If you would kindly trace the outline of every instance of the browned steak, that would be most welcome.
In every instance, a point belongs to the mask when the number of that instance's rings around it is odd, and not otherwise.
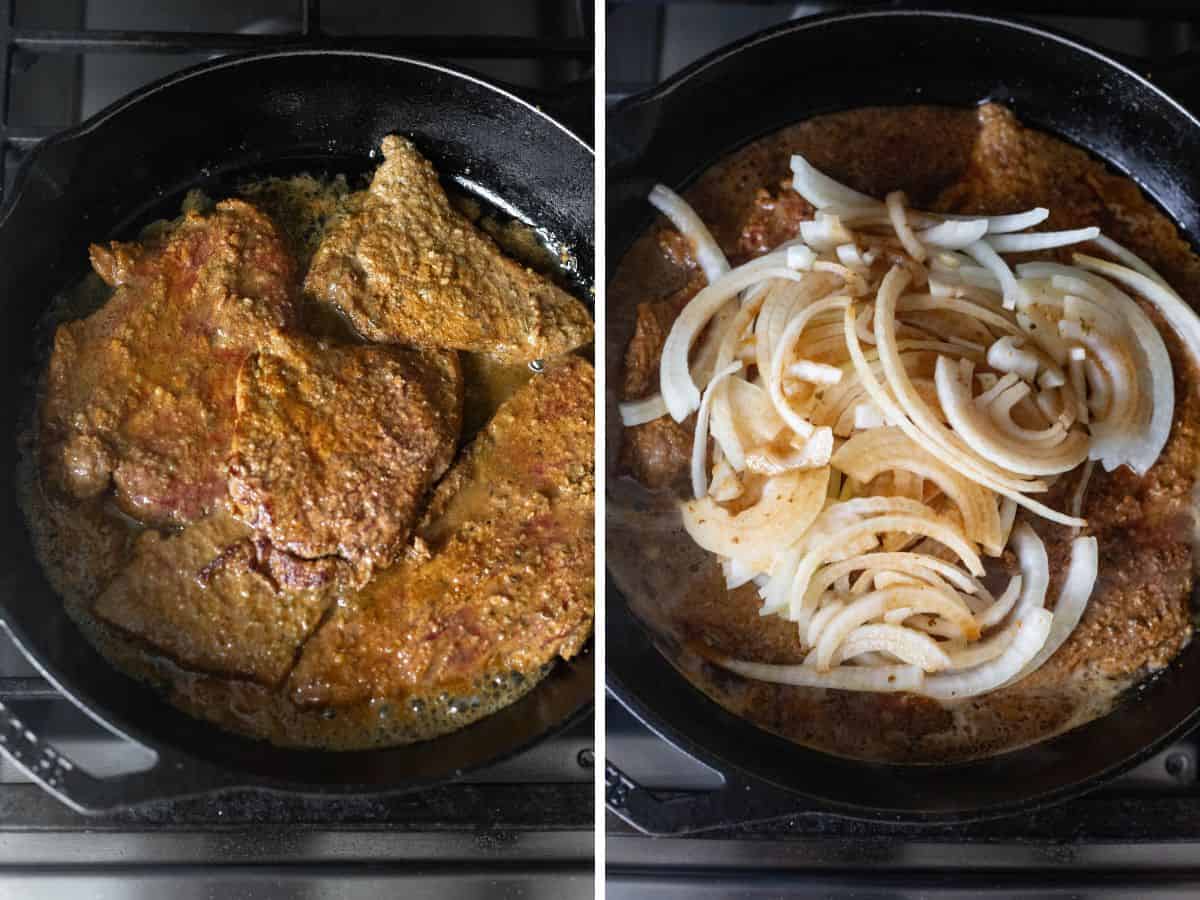
[[[337,609],[307,645],[289,683],[293,698],[300,704],[343,705],[370,698],[465,687],[492,670],[532,672],[556,656],[569,657],[579,650],[589,633],[593,610],[593,512],[594,508],[593,371],[587,361],[572,356],[535,377],[504,404],[436,490],[429,511],[418,528],[415,552],[379,576],[353,601]]]
[[[141,639],[185,668],[272,684],[280,682],[292,666],[297,650],[344,584],[345,564],[328,559],[310,562],[288,556],[255,539],[250,530],[223,510],[217,512],[168,538],[148,530],[138,537],[132,560],[99,597],[93,611],[102,620]]]
[[[463,379],[455,351],[413,351],[394,347],[338,346],[294,338],[248,359],[237,380],[237,415],[230,468],[230,492],[236,514],[280,548],[307,558],[339,554],[364,572],[393,562],[418,518],[428,490],[451,464],[461,427]]]
[[[361,334],[373,341],[487,352],[502,360],[518,362],[559,355],[592,340],[592,321],[583,305],[548,280],[504,256],[493,242],[452,207],[431,164],[405,139],[390,135],[381,143],[385,160],[354,212],[332,225],[314,256],[304,285],[307,293],[342,310]]]
[[[52,481],[74,497],[93,497],[115,485],[117,501],[126,512],[150,524],[181,524],[208,514],[226,493],[225,461],[233,429],[235,376],[246,357],[294,317],[295,268],[272,221],[242,201],[223,201],[210,216],[191,213],[168,235],[146,243],[92,246],[93,267],[117,291],[104,307],[85,319],[64,324],[56,332],[42,413],[43,449]]]

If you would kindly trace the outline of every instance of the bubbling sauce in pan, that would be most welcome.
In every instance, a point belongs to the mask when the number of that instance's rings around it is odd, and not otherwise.
[[[1168,664],[1191,639],[1195,487],[1200,435],[1200,383],[1196,363],[1153,310],[1143,304],[1166,339],[1176,380],[1175,420],[1166,449],[1143,479],[1123,467],[1111,473],[1095,468],[1083,512],[1100,544],[1100,575],[1083,620],[1058,652],[1033,676],[989,694],[947,705],[915,695],[858,693],[750,681],[710,665],[689,648],[699,641],[732,658],[793,665],[804,658],[792,622],[758,615],[762,603],[753,584],[728,592],[717,560],[693,542],[682,527],[676,501],[687,496],[693,418],[678,424],[668,418],[622,429],[615,401],[639,399],[658,390],[658,362],[663,340],[680,308],[706,283],[683,238],[661,218],[625,254],[608,289],[609,452],[607,560],[610,570],[635,614],[649,627],[662,651],[690,681],[728,709],[783,737],[833,754],[874,761],[933,763],[984,757],[1037,742],[1110,712],[1132,686]],[[857,110],[814,118],[753,142],[711,168],[684,194],[735,266],[793,237],[813,209],[790,188],[789,157],[800,152],[819,170],[873,197],[903,189],[916,209],[996,215],[1042,206],[1051,209],[1047,230],[1094,226],[1146,259],[1193,305],[1200,303],[1200,260],[1165,216],[1129,181],[1073,146],[1023,126],[1003,107],[989,104],[974,110],[920,107]],[[1028,518],[1046,544],[1052,575],[1047,597],[1056,597],[1070,551],[1070,530]],[[1079,475],[1074,471],[1041,500],[1060,510]],[[1010,573],[1017,570],[1011,554],[998,560]],[[1054,251],[1020,258],[1056,257]]]

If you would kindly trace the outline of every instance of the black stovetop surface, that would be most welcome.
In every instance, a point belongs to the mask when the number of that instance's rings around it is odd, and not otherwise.
[[[813,810],[749,824],[739,821],[739,812],[756,808],[753,798],[725,803],[726,820],[716,828],[680,837],[650,838],[609,812],[606,818],[606,867],[610,898],[807,897],[1188,897],[1200,895],[1200,735],[1193,734],[1121,778],[1084,797],[1042,811],[972,824],[917,826],[856,821]],[[633,2],[608,4],[607,95],[610,103],[650,88],[699,57],[747,35],[793,17],[877,5],[853,2],[741,3]],[[1190,2],[1148,2],[1137,5],[1059,0],[1045,3],[893,3],[901,7],[932,7],[1017,14],[1072,33],[1130,59],[1172,57],[1200,46],[1200,5]],[[666,799],[721,790],[723,777],[659,738],[610,697],[607,702],[607,759],[630,778]],[[1178,98],[1200,110],[1200,84],[1193,95]]]

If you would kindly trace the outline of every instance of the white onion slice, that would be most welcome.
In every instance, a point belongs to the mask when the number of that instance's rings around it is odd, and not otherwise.
[[[1148,359],[1153,395],[1149,398],[1151,418],[1144,440],[1129,462],[1136,473],[1142,474],[1156,461],[1169,435],[1174,408],[1174,382],[1169,358],[1161,337],[1144,312],[1131,301],[1125,307],[1127,319]],[[1175,292],[1161,283],[1130,268],[1077,253],[1074,258],[1078,265],[1123,284],[1142,296],[1156,307],[1188,348],[1194,359],[1200,359],[1200,320],[1193,309]]]
[[[888,194],[885,201],[888,210],[889,218],[895,232],[906,252],[918,262],[924,262],[927,257],[927,252],[924,246],[916,236],[907,219],[905,207],[906,199],[902,192],[895,191]]]
[[[1046,609],[1034,609],[1025,617],[1014,622],[1017,632],[1012,641],[998,657],[991,661],[965,671],[935,675],[926,678],[920,693],[943,701],[967,698],[986,693],[1006,683],[1036,656],[1045,643],[1054,617]]]
[[[1060,474],[1074,468],[1087,458],[1089,450],[1089,436],[1081,430],[1068,431],[1063,440],[1054,446],[1047,446],[1039,442],[1022,442],[999,429],[973,402],[969,384],[964,384],[949,357],[939,356],[935,373],[935,381],[941,405],[955,431],[975,452],[995,465],[1020,474],[1032,476]]]
[[[712,317],[739,291],[766,278],[779,278],[798,281],[806,277],[784,267],[755,265],[765,257],[734,269],[701,290],[686,306],[673,324],[663,347],[660,366],[661,393],[672,418],[680,423],[699,407],[701,396],[689,370],[688,355],[693,343]]]
[[[1025,296],[1023,287],[1018,283],[1012,270],[991,245],[982,240],[964,248],[964,252],[977,261],[1001,286],[1003,295],[1003,307],[1010,310],[1016,308]],[[968,276],[967,271],[960,270],[960,274],[965,280]]]
[[[696,212],[683,198],[662,184],[656,184],[649,194],[649,202],[669,219],[683,236],[693,244],[698,264],[711,284],[731,269],[727,259],[707,227]]]
[[[823,672],[810,665],[776,665],[720,658],[717,663],[725,669],[755,680],[796,686],[872,692],[911,692],[920,689],[925,675],[919,667],[903,665],[887,666],[853,666],[845,665]]]
[[[990,605],[977,616],[977,621],[982,629],[992,628],[1000,623],[1014,607],[1022,590],[1024,579],[1019,573],[1011,578],[1005,591]]]
[[[739,559],[761,571],[767,571],[778,550],[790,547],[800,539],[820,513],[826,496],[829,473],[827,469],[794,470],[768,479],[757,503],[738,514],[732,514],[708,497],[681,504],[683,523],[688,533],[697,544],[717,555]]]
[[[925,634],[899,625],[885,623],[860,626],[848,635],[837,652],[838,661],[853,658],[865,653],[887,652],[904,663],[918,666],[926,672],[940,671],[950,667],[951,659],[932,638]]]
[[[834,250],[838,245],[853,241],[853,236],[845,227],[838,217],[818,211],[815,219],[800,222],[800,234],[805,243],[817,251],[825,252]]]
[[[1023,234],[1005,234],[986,237],[986,241],[997,253],[1010,253],[1040,251],[1093,240],[1100,235],[1100,229],[1095,226],[1081,229]]]
[[[946,249],[960,250],[982,238],[989,230],[988,219],[980,219],[947,221],[928,229],[918,232],[916,236],[921,243]]]
[[[1171,290],[1169,283],[1147,263],[1131,251],[1105,235],[1099,235],[1091,241],[1111,255],[1120,263]]]
[[[645,424],[667,415],[666,405],[660,393],[655,393],[641,400],[621,402],[618,407],[622,422],[625,427],[633,427]]]
[[[1013,680],[1019,680],[1034,672],[1060,648],[1077,626],[1082,617],[1093,590],[1098,573],[1099,560],[1097,539],[1093,537],[1079,537],[1072,542],[1071,560],[1053,612],[1053,623],[1046,641],[1035,657],[1025,665]]]
[[[691,460],[691,477],[693,492],[696,499],[704,497],[707,493],[706,460],[707,462],[708,424],[712,400],[716,390],[726,378],[742,369],[742,362],[736,361],[715,374],[705,390],[699,409],[694,433]]]
[[[810,247],[802,245],[797,245],[787,248],[787,253],[786,262],[789,268],[800,270],[810,270],[817,259],[817,255]]]
[[[793,187],[805,200],[818,209],[834,205],[842,205],[854,207],[875,207],[879,205],[877,200],[844,185],[816,169],[801,154],[794,154],[790,161],[790,166],[794,174]]]
[[[1010,544],[1016,553],[1020,567],[1022,580],[1019,594],[1012,614],[1015,621],[1025,618],[1032,610],[1044,608],[1045,597],[1049,582],[1049,563],[1044,543],[1027,523],[1023,522],[1014,528],[1010,538]]]
[[[1039,224],[1049,218],[1049,212],[1047,208],[1038,207],[1021,213],[985,217],[988,224],[988,234],[1001,234],[1021,231]],[[943,214],[944,218],[954,221],[974,220],[977,216]]]
[[[908,609],[908,616],[924,613],[940,616],[968,631],[968,638],[978,637],[978,628],[970,614],[962,605],[953,603],[946,594],[929,587],[894,586],[873,591],[855,599],[827,622],[815,645],[815,664],[818,669],[827,670],[835,663],[835,654],[854,631],[891,610]],[[879,650],[884,648],[872,647],[863,649]]]

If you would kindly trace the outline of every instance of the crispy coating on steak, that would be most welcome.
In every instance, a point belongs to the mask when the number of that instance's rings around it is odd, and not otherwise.
[[[237,419],[233,437],[229,487],[235,514],[282,549],[309,558],[340,554],[367,577],[373,568],[388,566],[399,554],[422,510],[428,490],[451,464],[462,423],[463,380],[455,351],[418,351],[392,347],[338,346],[297,338],[248,358],[237,379]]]
[[[230,199],[209,215],[189,214],[171,233],[144,244],[92,245],[93,268],[116,290],[112,298],[89,318],[60,325],[55,336],[42,411],[42,449],[52,482],[71,495],[82,499],[98,496],[113,484],[118,504],[129,514],[149,524],[183,524],[208,514],[226,494],[225,462],[234,423],[234,386],[238,369],[250,353],[293,320],[297,281],[294,266],[273,223],[247,203]]]
[[[338,706],[373,698],[469,686],[488,671],[507,670],[531,673],[556,657],[574,656],[588,638],[593,612],[593,526],[594,495],[592,367],[580,358],[568,357],[524,385],[501,408],[439,486],[420,527],[415,552],[375,580],[350,603],[340,606],[307,644],[290,682],[293,699],[300,704]]]
[[[550,281],[504,256],[492,241],[452,207],[432,166],[408,140],[392,135],[382,140],[383,161],[356,210],[331,226],[315,254],[305,282],[307,293],[340,309],[364,337],[376,342],[398,342],[423,347],[486,352],[504,361],[519,362],[560,355],[592,340],[592,322],[584,306]]]

